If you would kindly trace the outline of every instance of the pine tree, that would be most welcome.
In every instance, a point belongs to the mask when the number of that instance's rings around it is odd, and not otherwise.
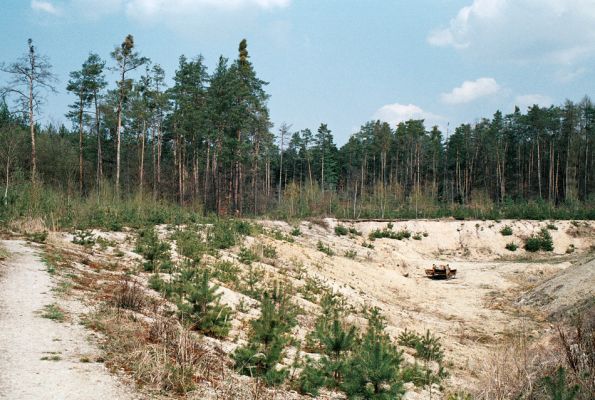
[[[391,342],[385,331],[385,322],[377,309],[373,309],[368,317],[369,321],[367,330],[362,339],[361,345],[355,350],[346,370],[345,381],[342,387],[351,399],[372,399],[385,400],[399,398],[403,392],[403,383],[398,375],[402,358],[402,354]]]
[[[283,290],[276,288],[273,292],[264,294],[261,303],[261,314],[259,318],[251,322],[251,330],[248,344],[237,349],[232,356],[235,361],[235,368],[242,374],[260,378],[268,385],[280,385],[285,379],[288,372],[286,368],[278,368],[278,364],[282,360],[290,329],[296,324],[293,307]]]
[[[222,293],[217,293],[220,288],[216,285],[210,286],[209,281],[210,277],[209,273],[206,269],[197,281],[186,286],[185,291],[184,301],[179,303],[178,307],[182,318],[189,320],[193,328],[207,335],[221,338],[227,336],[231,327],[231,319],[232,311],[230,307],[220,302]]]

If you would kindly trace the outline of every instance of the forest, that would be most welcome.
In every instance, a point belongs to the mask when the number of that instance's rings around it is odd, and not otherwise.
[[[479,218],[595,218],[594,148],[595,144],[595,106],[589,97],[546,108],[535,105],[506,114],[498,110],[492,116],[455,127],[449,132],[425,125],[424,120],[408,120],[394,126],[378,120],[365,122],[342,147],[336,145],[331,126],[325,124],[297,130],[288,123],[274,128],[268,108],[267,82],[259,77],[251,61],[246,39],[240,42],[236,60],[220,57],[211,71],[202,56],[181,56],[170,85],[163,67],[142,56],[130,34],[106,58],[92,52],[70,76],[68,82],[58,82],[49,59],[29,41],[22,58],[2,63],[2,101],[0,107],[0,162],[3,177],[3,218],[28,213],[46,214],[84,202],[91,202],[90,208],[104,207],[132,199],[139,204],[166,204],[206,215],[229,216],[271,215],[282,218],[300,218],[317,215],[330,215],[342,218],[474,217]],[[72,125],[41,125],[37,120],[49,93],[65,89],[71,94],[72,102],[65,114]],[[116,86],[110,86],[105,75],[112,71],[117,77]]]

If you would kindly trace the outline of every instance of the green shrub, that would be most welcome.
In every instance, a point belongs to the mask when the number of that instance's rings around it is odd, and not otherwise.
[[[277,258],[277,254],[276,249],[273,245],[264,245],[263,248],[263,256],[267,258]]]
[[[334,230],[336,235],[339,236],[344,236],[348,234],[349,233],[348,228],[342,225],[337,225]]]
[[[547,228],[542,228],[538,234],[531,236],[525,240],[525,250],[531,252],[535,252],[540,250],[547,251],[553,251],[553,240]]]
[[[212,276],[218,280],[223,283],[237,283],[239,279],[240,268],[230,261],[218,261],[212,265]]]
[[[399,335],[397,340],[399,345],[415,349],[418,344],[421,340],[421,338],[416,332],[412,332],[406,329],[400,334]]]
[[[234,246],[236,243],[236,233],[235,228],[232,223],[226,220],[218,220],[211,228],[208,232],[207,239],[209,246],[215,249],[227,249]]]
[[[155,229],[153,227],[139,230],[137,234],[136,247],[136,252],[143,256],[146,260],[143,264],[145,271],[152,272],[158,272],[163,269],[165,270],[171,268],[171,263],[169,251],[170,248],[168,243],[160,240]]]
[[[574,252],[575,251],[575,247],[574,244],[570,244],[567,248],[566,250],[566,254],[570,254]]]
[[[422,236],[421,233],[417,233],[415,234],[411,237],[415,240],[422,240]]]
[[[518,245],[513,242],[510,242],[506,244],[505,248],[510,251],[516,251],[518,249]]]
[[[321,241],[319,240],[317,243],[317,249],[322,252],[329,256],[333,256],[335,253],[330,246],[326,245]]]
[[[548,223],[546,227],[549,230],[558,230],[558,228],[555,224],[551,223]]]
[[[181,255],[195,262],[199,262],[204,254],[207,250],[206,245],[201,239],[197,233],[187,229],[183,230],[177,230],[172,234],[171,239],[176,241],[177,252]]]
[[[258,255],[251,250],[245,247],[241,247],[238,256],[239,261],[244,264],[249,265],[253,262],[258,260]]]
[[[513,233],[512,227],[511,227],[507,225],[500,230],[500,232],[502,235],[503,236],[511,236]]]
[[[301,231],[300,231],[299,227],[294,227],[291,231],[291,235],[294,236],[299,236],[301,235]]]

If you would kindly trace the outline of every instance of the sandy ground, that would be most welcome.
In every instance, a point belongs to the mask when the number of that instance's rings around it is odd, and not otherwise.
[[[36,250],[23,241],[9,240],[0,242],[11,255],[0,266],[0,399],[38,400],[43,399],[52,400],[135,399],[128,389],[109,373],[102,363],[94,362],[98,351],[91,343],[88,332],[81,326],[75,315],[71,315],[63,324],[40,316],[44,306],[59,302],[52,290],[52,280]],[[44,357],[57,360],[42,360]]]

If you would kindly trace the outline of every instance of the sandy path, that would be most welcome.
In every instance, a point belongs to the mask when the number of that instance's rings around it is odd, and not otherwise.
[[[43,307],[56,301],[51,290],[53,286],[45,265],[40,259],[36,251],[24,242],[11,240],[0,242],[11,255],[0,267],[0,399],[59,399],[63,400],[74,399],[80,400],[93,399],[131,399],[135,398],[128,389],[107,371],[103,364],[94,362],[81,362],[82,358],[98,352],[88,341],[88,333],[78,322],[78,318],[74,317],[72,321],[60,323],[40,316],[40,311]],[[53,356],[60,357],[57,361],[44,360],[40,358]]]

